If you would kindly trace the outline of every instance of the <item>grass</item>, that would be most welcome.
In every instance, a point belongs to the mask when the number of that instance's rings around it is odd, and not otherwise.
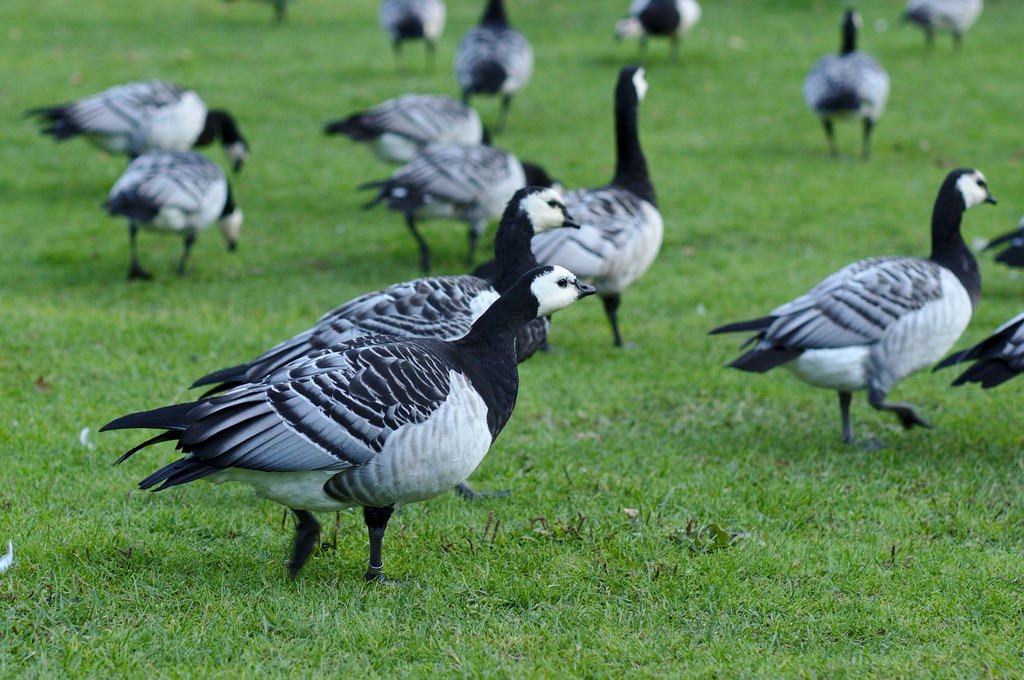
[[[318,134],[322,122],[406,91],[455,92],[449,66],[458,35],[476,20],[480,2],[452,0],[436,72],[426,73],[416,45],[395,70],[370,0],[298,2],[285,26],[273,27],[264,4],[197,0],[123,5],[95,0],[0,3],[0,56],[8,66],[0,104],[0,189],[6,200],[0,228],[0,452],[0,540],[15,542],[16,565],[0,578],[0,676],[428,676],[1018,676],[1024,673],[1022,549],[1024,460],[1016,408],[1021,382],[992,391],[949,387],[953,372],[910,377],[892,395],[917,405],[935,429],[906,432],[855,397],[856,434],[885,441],[879,452],[841,445],[835,395],[808,388],[784,373],[753,376],[721,368],[737,351],[736,339],[706,336],[711,326],[766,312],[853,259],[879,254],[927,254],[930,207],[943,174],[958,164],[983,168],[1000,205],[975,209],[964,218],[969,243],[1010,229],[1023,209],[1019,34],[1024,5],[993,0],[957,55],[944,39],[928,54],[917,31],[894,24],[898,3],[864,0],[862,44],[890,70],[894,90],[869,163],[857,161],[858,127],[840,127],[841,160],[828,159],[821,130],[801,102],[800,83],[812,60],[838,46],[839,5],[777,0],[715,0],[673,65],[663,43],[652,44],[641,127],[667,228],[662,254],[648,275],[624,296],[621,325],[636,349],[615,351],[599,303],[584,303],[556,318],[552,352],[524,365],[518,411],[471,481],[479,488],[511,488],[511,499],[468,504],[451,494],[406,508],[391,522],[384,555],[390,575],[411,581],[405,589],[364,586],[366,540],[359,513],[342,513],[336,540],[325,517],[326,545],[293,583],[283,567],[291,530],[277,507],[238,487],[201,485],[155,494],[133,491],[136,481],[175,456],[169,447],[149,450],[116,468],[111,461],[139,438],[134,433],[95,434],[101,424],[122,413],[190,398],[185,386],[204,372],[254,356],[347,298],[415,275],[415,246],[394,214],[360,211],[355,185],[391,172],[364,149]],[[56,146],[18,117],[27,108],[83,96],[119,82],[157,76],[188,84],[236,114],[254,149],[250,163],[234,183],[247,218],[239,253],[229,255],[213,230],[199,239],[187,278],[173,276],[180,241],[143,233],[142,258],[157,280],[128,284],[125,227],[98,208],[125,163],[78,141]],[[502,145],[544,165],[569,186],[596,186],[612,173],[611,92],[617,67],[635,57],[635,46],[610,40],[625,0],[510,0],[510,15],[536,45],[538,73],[514,106]],[[961,345],[977,340],[1020,309],[1021,277],[981,257],[986,292]],[[440,272],[461,271],[464,229],[439,222],[425,228]],[[715,543],[712,522],[736,537]],[[497,102],[483,100],[478,107],[492,121]]]

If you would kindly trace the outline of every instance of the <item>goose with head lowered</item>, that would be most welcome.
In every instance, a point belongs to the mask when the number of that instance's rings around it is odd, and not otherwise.
[[[417,228],[416,219],[421,218],[447,218],[469,222],[468,262],[472,265],[477,244],[488,220],[499,217],[516,190],[527,185],[550,186],[555,183],[540,166],[521,161],[510,153],[485,145],[464,145],[448,144],[433,146],[394,172],[389,179],[365,183],[358,189],[377,189],[377,196],[363,206],[368,209],[384,201],[387,207],[403,214],[408,228],[419,246],[421,268],[425,273],[431,270],[430,250]]]
[[[114,185],[103,207],[112,215],[124,216],[128,219],[131,261],[128,275],[129,279],[148,279],[152,276],[140,266],[137,254],[137,234],[140,229],[181,233],[184,238],[184,250],[178,266],[178,275],[184,275],[187,262],[198,233],[216,221],[231,251],[236,249],[243,220],[243,213],[235,204],[229,181],[217,165],[198,152],[157,151],[144,154],[132,161]]]
[[[875,125],[884,111],[889,93],[890,85],[888,73],[873,56],[856,49],[857,32],[861,25],[860,15],[849,9],[844,15],[842,26],[842,44],[839,54],[826,55],[813,65],[804,82],[803,90],[807,106],[821,119],[832,156],[838,155],[834,132],[834,120],[848,118],[859,118],[863,121],[862,146],[862,157],[866,159],[870,154],[870,137]]]
[[[60,141],[81,135],[107,151],[134,157],[151,150],[186,151],[198,146],[205,146],[219,139],[225,149],[234,170],[238,171],[249,156],[249,148],[231,114],[221,109],[210,110],[195,91],[159,80],[128,83],[112,87],[99,93],[73,102],[30,110],[25,114],[38,117],[44,126],[41,131]]]
[[[638,37],[640,41],[641,59],[646,53],[649,36],[663,36],[669,38],[671,44],[670,59],[675,60],[678,56],[680,39],[688,33],[700,19],[701,8],[697,0],[632,0],[628,17],[617,22],[615,28],[615,36],[617,40]]]
[[[887,393],[903,378],[937,361],[950,349],[968,325],[981,292],[981,280],[977,262],[963,240],[960,228],[963,211],[982,203],[996,203],[981,172],[974,169],[958,169],[949,173],[940,187],[933,209],[931,232],[932,252],[928,259],[909,257],[878,257],[855,262],[830,275],[809,292],[773,310],[768,316],[718,327],[711,334],[747,331],[757,333],[749,342],[755,346],[729,365],[740,370],[762,373],[782,364],[808,384],[838,391],[844,442],[853,442],[850,407],[853,391],[866,390],[872,408],[893,412],[905,428],[929,425],[910,404],[886,402]]]
[[[1007,321],[983,341],[966,350],[952,354],[937,365],[935,371],[955,364],[975,362],[953,381],[952,386],[958,386],[969,382],[978,383],[985,389],[995,387],[1020,374],[1024,369],[1024,312]]]
[[[407,94],[383,102],[369,109],[329,123],[323,129],[327,135],[344,134],[354,141],[371,144],[375,153],[385,161],[400,163],[409,162],[431,145],[438,144],[476,145],[482,143],[485,137],[480,117],[474,109],[452,98],[442,95],[427,95]]]
[[[164,431],[124,453],[119,463],[150,444],[173,440],[186,455],[143,479],[140,488],[160,490],[202,478],[215,482],[238,481],[253,485],[257,494],[291,508],[298,522],[288,570],[294,578],[310,556],[320,531],[314,513],[362,506],[371,546],[365,580],[383,581],[382,538],[395,505],[427,499],[450,489],[473,472],[511,416],[518,390],[515,338],[519,327],[537,317],[550,314],[594,291],[562,267],[538,267],[526,273],[479,317],[465,336],[454,341],[386,336],[364,337],[291,363],[261,381],[244,384],[219,396],[125,416],[108,423],[103,430],[146,428]]]
[[[614,94],[615,108],[616,170],[610,184],[598,188],[574,190],[566,194],[566,207],[581,226],[579,231],[541,234],[533,239],[533,251],[541,264],[561,264],[597,287],[611,328],[615,346],[624,346],[618,324],[618,312],[622,292],[642,276],[652,264],[660,249],[663,233],[663,223],[639,138],[637,122],[638,106],[648,88],[643,67],[629,66],[620,71]]]
[[[469,30],[463,37],[458,47],[455,60],[456,77],[462,92],[463,102],[468,104],[470,97],[478,94],[501,95],[501,105],[498,118],[493,129],[495,133],[503,130],[513,96],[526,86],[532,76],[534,59],[532,47],[527,39],[509,24],[504,5],[504,0],[488,0],[479,25]]]
[[[955,49],[959,49],[962,45],[963,36],[978,18],[983,8],[983,0],[908,0],[906,10],[902,16],[903,20],[920,26],[925,33],[926,43],[929,48],[934,46],[935,31],[949,31],[952,35]]]
[[[382,0],[379,11],[379,19],[381,26],[389,36],[396,61],[403,42],[409,40],[423,40],[426,46],[428,65],[433,68],[436,44],[445,27],[446,15],[446,8],[443,0]]]

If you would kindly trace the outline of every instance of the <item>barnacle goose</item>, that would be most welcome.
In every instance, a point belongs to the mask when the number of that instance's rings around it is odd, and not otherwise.
[[[129,222],[131,260],[128,279],[148,279],[152,277],[138,263],[136,241],[139,228],[182,233],[184,237],[184,249],[178,268],[178,274],[183,275],[190,252],[199,232],[216,220],[231,251],[236,249],[243,218],[242,211],[236,207],[229,182],[217,165],[198,152],[184,151],[154,151],[140,156],[133,160],[113,186],[103,207],[112,215],[126,216]]]
[[[372,108],[329,123],[324,128],[325,135],[344,134],[354,141],[371,143],[374,151],[385,161],[402,163],[410,161],[431,144],[481,144],[484,140],[484,132],[480,117],[474,109],[448,96],[408,94],[387,100]]]
[[[760,373],[783,364],[809,385],[838,390],[844,443],[854,440],[849,411],[852,391],[866,389],[871,407],[894,412],[904,427],[929,426],[910,404],[886,402],[887,392],[903,378],[938,360],[955,342],[969,322],[982,288],[977,262],[961,236],[960,228],[963,211],[982,202],[995,203],[980,170],[958,169],[950,172],[941,186],[934,205],[931,230],[932,252],[928,259],[909,257],[878,257],[855,262],[829,276],[804,295],[773,310],[767,317],[717,327],[711,334],[742,331],[757,332],[749,342],[756,345],[729,365],[738,369]]]
[[[997,237],[989,241],[984,250],[988,250],[1004,244],[1009,244],[1006,248],[995,257],[995,261],[999,262],[1012,267],[1024,267],[1024,217],[1022,217],[1019,223],[1018,228]]]
[[[479,25],[469,30],[463,37],[457,49],[455,64],[456,76],[461,89],[464,103],[468,103],[470,96],[477,94],[501,95],[501,106],[498,117],[493,130],[498,133],[503,129],[513,96],[527,84],[532,74],[534,60],[532,46],[521,33],[509,25],[503,0],[488,0],[485,10]]]
[[[105,425],[103,429],[151,428],[165,430],[124,453],[119,463],[150,444],[173,440],[186,455],[143,479],[140,488],[160,490],[205,477],[212,482],[239,481],[251,484],[259,495],[291,508],[298,521],[288,572],[295,577],[309,557],[320,531],[313,512],[363,506],[370,546],[366,581],[383,581],[382,538],[395,505],[427,499],[448,490],[473,472],[511,416],[519,386],[514,343],[517,329],[532,319],[557,311],[594,292],[563,267],[539,267],[528,272],[480,316],[465,337],[455,340],[367,336],[290,364],[259,382],[247,383],[219,396],[124,416]]]
[[[839,55],[826,55],[814,64],[806,78],[803,87],[805,100],[808,106],[822,121],[831,154],[837,156],[838,152],[834,136],[833,119],[854,117],[863,119],[862,157],[866,159],[870,153],[870,136],[874,126],[882,114],[888,98],[890,86],[888,73],[872,56],[856,49],[857,31],[861,24],[860,16],[851,9],[844,14],[842,26],[842,45]]]
[[[561,264],[597,287],[617,346],[623,345],[618,325],[617,314],[622,292],[646,272],[659,252],[663,231],[663,224],[639,139],[637,124],[638,105],[648,88],[643,67],[627,66],[620,71],[615,91],[616,172],[610,184],[599,188],[575,190],[566,194],[566,207],[582,228],[578,231],[549,232],[533,238],[533,249],[538,261],[544,264]]]
[[[421,39],[425,42],[429,66],[433,67],[436,43],[444,29],[446,18],[446,8],[443,0],[382,0],[379,12],[379,20],[382,27],[389,36],[396,59],[404,40]]]
[[[975,22],[983,9],[983,0],[908,0],[906,10],[902,17],[906,21],[917,24],[924,30],[927,46],[932,47],[934,43],[934,35],[937,30],[951,31],[955,48],[960,49],[963,35]]]
[[[124,154],[134,157],[151,150],[187,151],[197,146],[205,146],[219,138],[235,171],[239,170],[248,157],[249,147],[232,115],[221,109],[210,110],[196,92],[164,81],[152,80],[128,83],[112,87],[97,94],[69,103],[29,110],[26,115],[37,116],[44,127],[41,131],[61,141],[83,134],[94,143],[110,152]]]
[[[667,36],[671,42],[670,55],[673,60],[677,59],[680,39],[687,34],[699,20],[701,15],[701,8],[697,0],[632,0],[628,17],[617,22],[615,28],[615,36],[617,40],[639,37],[641,53],[645,55],[649,36]]]
[[[384,200],[390,209],[403,213],[409,229],[419,246],[421,267],[424,272],[430,272],[430,251],[416,226],[416,218],[437,217],[466,221],[470,224],[468,262],[473,263],[476,246],[488,220],[500,216],[515,190],[527,185],[551,186],[554,182],[540,166],[521,161],[511,154],[486,145],[435,145],[400,168],[389,179],[364,183],[358,189],[378,189],[378,195],[363,206],[370,209]]]
[[[968,382],[978,383],[985,389],[997,386],[1021,373],[1024,369],[1024,312],[1003,324],[985,340],[966,350],[952,354],[937,365],[935,371],[956,364],[971,361],[975,362],[953,381],[953,385],[958,386]]]

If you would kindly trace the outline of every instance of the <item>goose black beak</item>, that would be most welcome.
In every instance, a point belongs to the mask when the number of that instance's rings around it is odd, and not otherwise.
[[[989,203],[994,205],[997,204],[997,200],[994,196],[989,193],[984,200],[985,203]]]
[[[577,286],[579,293],[579,298],[581,298],[592,295],[597,293],[597,288],[591,285],[577,282]]]
[[[564,216],[563,224],[560,226],[563,228],[567,228],[580,229],[581,225],[577,222],[565,211],[563,211],[563,218]]]

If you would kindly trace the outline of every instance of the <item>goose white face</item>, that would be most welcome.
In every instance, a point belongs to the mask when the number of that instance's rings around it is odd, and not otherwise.
[[[520,210],[526,215],[532,226],[535,233],[540,233],[564,226],[569,218],[564,203],[561,191],[553,187],[530,193],[520,200]]]
[[[645,69],[641,67],[637,69],[632,78],[633,84],[637,95],[638,101],[643,101],[644,98],[648,90],[649,86],[645,76]]]
[[[229,248],[233,250],[237,245],[243,220],[243,214],[241,209],[237,208],[236,209],[218,221],[218,226],[228,244]]]
[[[964,200],[965,208],[970,208],[985,202],[995,203],[995,200],[989,192],[986,180],[981,171],[975,170],[975,171],[963,174],[957,180],[956,185]]]
[[[530,288],[531,292],[538,301],[538,309],[537,316],[544,316],[569,306],[580,298],[595,293],[596,289],[591,286],[580,283],[575,275],[566,268],[555,265],[538,275],[531,284]]]

